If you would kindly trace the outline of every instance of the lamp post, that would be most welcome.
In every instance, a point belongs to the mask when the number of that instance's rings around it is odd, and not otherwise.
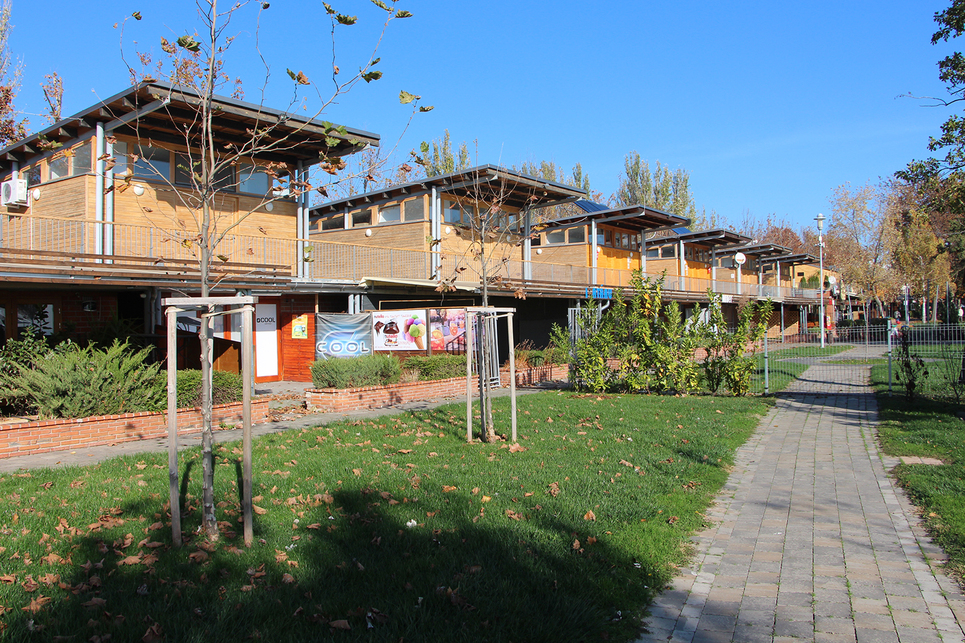
[[[825,311],[824,288],[823,244],[823,227],[825,219],[824,215],[819,213],[815,218],[819,235],[819,280],[820,314],[819,324],[820,326],[820,342],[821,348],[825,348]]]

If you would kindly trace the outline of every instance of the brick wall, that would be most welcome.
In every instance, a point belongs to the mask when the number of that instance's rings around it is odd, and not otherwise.
[[[167,437],[167,412],[140,412],[135,413],[74,419],[64,419],[37,421],[13,424],[0,424],[0,458],[61,450],[82,449],[86,447],[109,445],[122,442]],[[199,408],[178,410],[178,436],[200,433],[201,415]],[[233,424],[242,420],[241,403],[214,405],[213,422],[216,428],[222,422]],[[252,400],[252,423],[264,423],[268,418],[269,397]]]
[[[381,408],[420,401],[464,395],[466,391],[466,377],[457,377],[448,379],[405,383],[348,389],[311,389],[306,391],[306,403],[308,408],[326,412],[341,412],[355,410]],[[566,379],[568,375],[568,365],[550,365],[520,370],[516,374],[517,386],[527,386],[546,381]],[[504,369],[501,373],[502,386],[509,386],[509,371]],[[478,379],[473,377],[471,386],[473,391],[478,391]]]

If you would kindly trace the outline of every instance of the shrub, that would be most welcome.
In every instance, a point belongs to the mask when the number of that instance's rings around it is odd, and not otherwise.
[[[243,395],[243,377],[239,374],[217,371],[212,372],[212,394],[213,404],[225,404],[240,401]],[[177,379],[177,404],[178,408],[196,407],[201,405],[201,371],[196,369],[178,370]],[[162,380],[166,381],[162,373]]]
[[[7,379],[19,375],[21,366],[28,369],[32,369],[36,363],[55,350],[66,350],[67,345],[59,346],[55,349],[50,346],[47,339],[40,333],[29,327],[22,332],[22,338],[8,340],[0,350],[0,381],[5,382],[0,391],[0,404],[6,413],[20,414],[29,413],[33,411],[28,398],[5,385]]]
[[[418,372],[418,380],[423,381],[435,380],[466,376],[466,355],[435,354],[427,356],[414,356],[406,359],[404,367]]]
[[[57,418],[77,418],[140,411],[151,411],[163,408],[164,390],[159,381],[157,365],[145,365],[150,348],[135,351],[126,343],[115,342],[107,349],[98,349],[92,345],[82,349],[73,344],[62,350],[49,352],[28,367],[17,363],[14,373],[0,374],[0,395],[6,399],[12,397],[21,399],[42,417]]]
[[[314,388],[336,388],[340,389],[381,385],[397,382],[401,377],[401,365],[398,359],[391,355],[381,354],[375,354],[349,358],[334,358],[315,361],[310,368]]]

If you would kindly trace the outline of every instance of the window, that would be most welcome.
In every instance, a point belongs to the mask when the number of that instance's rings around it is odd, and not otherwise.
[[[586,242],[586,227],[580,226],[581,227],[570,228],[568,232],[569,244],[578,243],[582,244]]]
[[[122,141],[118,141],[113,144],[113,157],[115,161],[113,172],[118,175],[127,173],[128,169],[128,144]]]
[[[660,258],[660,248],[651,247],[647,249],[646,254],[647,258],[657,259]]]
[[[53,304],[19,304],[17,307],[17,321],[18,337],[22,337],[23,332],[30,328],[38,334],[48,336],[53,334],[54,326],[54,308]]]
[[[23,177],[27,182],[27,186],[34,186],[40,184],[41,180],[40,165],[39,163],[24,170]]]
[[[555,230],[546,233],[546,241],[548,245],[555,244],[560,244],[565,243],[565,230]]]
[[[86,142],[77,147],[73,148],[74,154],[72,161],[72,175],[86,174],[91,172],[92,152],[92,147],[90,142]]]
[[[49,180],[54,180],[64,178],[69,176],[69,170],[70,160],[66,155],[61,155],[57,157],[50,159],[48,163],[49,176]]]
[[[613,240],[613,232],[607,228],[604,232],[604,245],[612,247],[614,245]]]
[[[455,203],[447,202],[444,208],[444,221],[447,223],[460,224],[462,215],[459,205]]]
[[[201,159],[184,153],[175,153],[175,165],[174,180],[176,185],[193,186],[192,174],[201,175]],[[226,192],[234,192],[236,187],[235,180],[234,167],[229,165],[220,167],[214,178],[214,186],[216,190]]]
[[[352,226],[357,227],[368,226],[372,225],[372,213],[370,208],[367,208],[355,211],[351,214],[352,218]]]
[[[261,195],[267,195],[271,186],[271,179],[267,173],[257,165],[251,164],[243,164],[239,169],[239,181],[237,190],[240,192]]]
[[[131,171],[135,177],[151,180],[169,180],[170,176],[171,155],[169,151],[164,149],[138,145],[134,147],[132,154]]]
[[[336,216],[325,218],[320,221],[320,230],[325,230],[344,229],[345,217],[344,213]]]
[[[380,206],[378,212],[379,216],[378,221],[379,224],[399,222],[401,219],[401,207],[397,204],[392,205]]]
[[[604,233],[603,231],[598,229],[596,235],[596,244],[599,246],[604,245],[605,237]]]
[[[424,204],[424,200],[421,196],[417,198],[410,200],[404,202],[404,220],[408,221],[425,220]]]

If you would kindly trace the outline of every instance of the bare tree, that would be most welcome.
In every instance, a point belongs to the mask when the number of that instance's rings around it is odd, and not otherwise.
[[[1,0],[0,5],[0,145],[5,146],[10,143],[26,137],[27,119],[23,118],[13,105],[20,88],[22,73],[22,66],[13,56],[9,47],[9,37],[13,26],[10,21],[11,17],[11,0]]]
[[[244,2],[231,4],[227,10],[219,10],[218,0],[203,0],[197,4],[203,36],[187,32],[172,43],[162,37],[161,46],[169,59],[157,62],[145,55],[138,54],[139,70],[127,65],[132,78],[153,82],[153,74],[164,74],[172,83],[166,91],[178,99],[178,105],[191,105],[188,114],[168,112],[172,120],[177,122],[187,152],[180,156],[176,168],[187,177],[190,190],[170,184],[179,206],[192,215],[187,223],[168,213],[172,225],[191,228],[196,234],[191,242],[200,268],[199,292],[205,299],[220,281],[212,266],[229,258],[219,252],[219,244],[252,213],[281,198],[298,197],[316,188],[307,173],[274,160],[257,167],[271,178],[271,187],[254,207],[225,217],[219,213],[219,195],[240,181],[235,170],[260,160],[282,157],[307,140],[323,137],[328,151],[317,160],[329,184],[338,181],[347,164],[340,157],[346,153],[360,150],[365,146],[344,127],[319,120],[333,103],[359,83],[381,79],[376,53],[390,21],[411,16],[409,12],[377,0],[372,2],[386,12],[370,56],[355,73],[343,75],[335,61],[334,43],[340,30],[356,25],[358,17],[343,14],[323,3],[332,31],[331,93],[325,98],[320,88],[302,71],[286,70],[291,83],[291,100],[285,116],[266,116],[242,134],[224,138],[218,132],[218,118],[224,103],[218,97],[229,87],[233,96],[240,96],[240,81],[232,81],[224,72],[225,61],[234,38],[225,33],[234,18],[254,6],[258,25],[263,12],[269,9],[269,2]],[[202,360],[203,482],[203,525],[209,537],[216,538],[218,533],[214,502],[212,455],[211,337],[208,321],[202,321],[199,332]],[[403,91],[399,100],[418,109],[417,96]],[[138,149],[131,152],[128,162],[151,163]],[[151,138],[138,132],[138,139],[149,145]],[[266,62],[263,91],[268,82],[269,70]],[[138,11],[131,16],[135,21],[142,18]],[[317,106],[307,110],[310,101]]]

